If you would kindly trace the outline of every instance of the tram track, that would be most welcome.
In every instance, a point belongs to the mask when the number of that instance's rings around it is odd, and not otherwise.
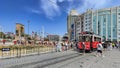
[[[81,54],[79,53],[74,53],[70,54],[57,57],[47,59],[41,60],[34,62],[26,63],[18,65],[14,65],[7,68],[28,68],[33,66],[33,68],[44,68],[46,66],[52,65],[57,63],[65,61],[73,58],[81,56]],[[31,59],[31,61],[32,61],[32,60]]]

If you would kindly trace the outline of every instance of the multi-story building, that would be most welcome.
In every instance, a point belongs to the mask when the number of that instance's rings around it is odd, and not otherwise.
[[[84,31],[84,14],[80,15],[79,14],[75,21],[75,30],[74,33],[75,31],[74,39],[76,40],[80,39],[79,38],[80,33]]]
[[[82,31],[92,31],[92,27],[91,29],[92,25],[92,11],[93,10],[89,9],[84,13],[84,30]]]
[[[67,25],[68,37],[69,40],[74,40],[74,37],[75,33],[74,35],[75,30],[74,32],[75,27],[75,23],[74,22],[78,15],[77,11],[75,10],[71,10],[70,13],[67,18]]]
[[[92,28],[94,32],[95,33],[101,35],[103,38],[103,40],[112,41],[120,41],[120,26],[119,28],[120,24],[120,7],[113,7],[111,8],[107,8],[94,11],[93,10],[92,16],[93,20],[92,18]]]
[[[83,29],[83,31],[89,31],[94,32],[94,33],[99,35],[102,36],[102,40],[109,41],[120,41],[120,6],[117,7],[107,8],[96,10],[89,9],[83,14],[80,15],[80,17],[77,17],[81,19],[81,16],[83,15],[84,20],[83,24],[83,28],[81,27],[76,28],[79,29]],[[75,31],[76,35],[78,34],[76,33],[78,33],[82,32],[77,30]],[[77,25],[79,24],[76,24],[76,27],[81,25],[82,24]],[[76,37],[80,36],[79,35],[77,36]],[[83,20],[79,20],[81,21]],[[76,23],[75,21],[74,23]]]

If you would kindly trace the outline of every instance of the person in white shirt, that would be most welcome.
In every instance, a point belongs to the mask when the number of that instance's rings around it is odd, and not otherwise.
[[[98,58],[99,54],[104,57],[103,54],[103,50],[102,52],[103,49],[103,47],[100,41],[97,46],[97,56]]]

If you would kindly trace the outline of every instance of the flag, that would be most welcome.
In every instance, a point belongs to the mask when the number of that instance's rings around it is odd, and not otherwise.
[[[34,31],[32,31],[32,35],[30,36],[34,37],[35,35]]]

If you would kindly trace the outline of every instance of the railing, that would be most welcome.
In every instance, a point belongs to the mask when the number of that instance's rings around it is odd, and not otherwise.
[[[29,45],[27,46],[19,45],[16,45],[12,46],[0,46],[0,58],[7,58],[16,57],[20,57],[30,55],[34,55],[39,54],[37,55],[44,53],[51,52],[55,51],[55,47],[52,45],[49,46],[45,45],[37,45],[33,46]]]

